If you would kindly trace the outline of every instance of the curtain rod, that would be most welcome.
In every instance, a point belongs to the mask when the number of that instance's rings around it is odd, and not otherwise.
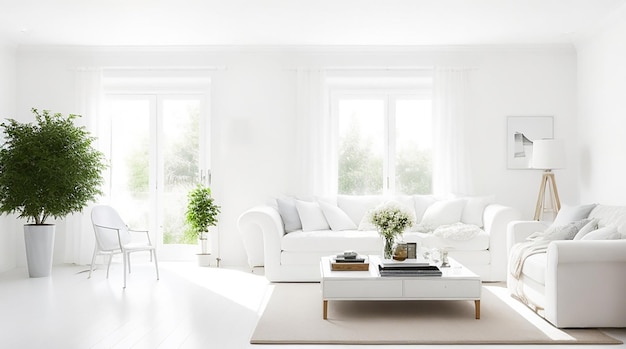
[[[226,66],[191,66],[187,67],[179,66],[172,67],[164,66],[150,66],[146,67],[128,66],[104,66],[100,67],[79,67],[67,68],[70,70],[77,71],[84,70],[82,71],[96,70],[100,69],[104,71],[112,70],[147,71],[166,71],[164,70],[177,71],[201,70],[208,71],[224,71],[228,69]]]

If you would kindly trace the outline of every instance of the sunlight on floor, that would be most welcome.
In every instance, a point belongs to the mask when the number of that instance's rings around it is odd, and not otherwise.
[[[570,340],[575,341],[575,339],[563,331],[556,328],[548,322],[539,316],[523,304],[511,297],[509,290],[505,287],[491,286],[483,286],[499,298],[515,311],[526,319],[530,323],[543,332],[553,340]]]
[[[184,262],[171,262],[167,263],[163,263],[161,267],[184,278],[188,281],[204,288],[251,310],[257,312],[264,303],[268,297],[266,289],[271,293],[271,288],[268,281],[264,276],[253,274],[248,271],[227,268],[223,267],[219,268],[211,267],[198,267],[192,263]]]

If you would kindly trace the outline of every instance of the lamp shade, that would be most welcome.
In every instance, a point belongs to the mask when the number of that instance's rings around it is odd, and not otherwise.
[[[533,140],[532,159],[531,167],[538,169],[559,169],[565,167],[565,148],[562,140],[550,139],[545,139],[541,140]]]

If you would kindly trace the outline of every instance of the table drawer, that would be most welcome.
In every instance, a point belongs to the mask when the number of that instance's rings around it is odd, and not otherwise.
[[[403,296],[409,298],[413,297],[420,298],[474,298],[479,299],[481,292],[481,285],[480,280],[429,280],[423,279],[421,280],[404,280],[403,289]]]
[[[324,281],[322,284],[322,296],[324,299],[335,298],[363,298],[361,299],[373,298],[402,297],[403,287],[402,280],[334,280],[330,281]]]

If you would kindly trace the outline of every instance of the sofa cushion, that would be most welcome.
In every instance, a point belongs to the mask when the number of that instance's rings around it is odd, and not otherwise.
[[[348,230],[353,230],[358,229],[356,225],[345,212],[335,205],[323,201],[319,201],[318,203],[331,229],[335,231]]]
[[[626,206],[617,206],[597,205],[591,212],[589,215],[590,218],[598,218],[598,227],[604,227],[608,225],[613,225],[617,226],[618,232],[621,233],[623,238],[626,238]]]
[[[317,202],[313,202],[298,200],[296,200],[296,207],[302,223],[302,230],[307,231],[326,230],[330,228],[326,219],[318,203]]]
[[[482,228],[484,224],[483,219],[483,214],[486,206],[495,202],[495,196],[491,195],[489,196],[483,196],[467,197],[465,198],[466,202],[462,213],[461,222],[467,224],[475,225]]]
[[[575,206],[571,206],[563,204],[551,226],[562,226],[572,222],[581,220],[587,218],[592,210],[597,204],[590,204]]]
[[[579,231],[582,228],[592,221],[592,219],[584,219],[581,220],[558,226],[551,225],[544,233],[542,237],[539,238],[542,240],[572,240],[576,235]]]
[[[424,247],[434,248],[435,247],[445,247],[451,250],[466,251],[484,251],[489,249],[489,234],[481,229],[475,237],[469,240],[464,241],[442,238],[436,236],[430,233],[410,232],[405,232],[403,235],[403,239],[407,242],[414,242],[419,243]]]
[[[277,198],[276,201],[278,210],[281,217],[283,221],[285,231],[287,233],[302,229],[302,224],[296,207],[295,198]]]
[[[587,224],[580,229],[576,235],[573,240],[579,240],[590,232],[597,229],[598,227],[598,219],[596,218],[592,218]]]
[[[581,240],[613,240],[621,238],[621,234],[618,233],[616,226],[612,225],[607,226],[603,227],[590,232],[582,237]]]
[[[420,225],[426,230],[432,230],[442,225],[447,225],[460,222],[465,204],[465,199],[451,199],[449,200],[443,200],[437,201],[427,208],[421,220]]]
[[[337,198],[337,206],[345,212],[356,225],[359,225],[366,213],[377,206],[384,201],[384,197],[377,195],[354,196],[352,195],[339,195]]]
[[[296,252],[297,251],[310,252],[316,251],[325,252],[332,251],[340,252],[346,250],[354,250],[358,252],[365,251],[379,251],[382,247],[382,239],[377,232],[373,231],[346,230],[342,231],[321,230],[319,231],[298,231],[284,235],[281,241],[281,249],[284,251]]]
[[[414,195],[413,198],[414,199],[416,223],[421,223],[424,213],[428,207],[432,205],[436,200],[434,196],[430,195]]]

